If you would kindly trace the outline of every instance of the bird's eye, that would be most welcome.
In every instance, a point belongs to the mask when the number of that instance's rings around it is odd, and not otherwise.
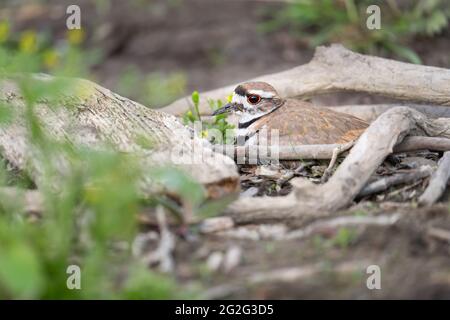
[[[247,99],[250,104],[256,104],[260,102],[261,101],[261,97],[257,95],[249,95],[248,94]]]

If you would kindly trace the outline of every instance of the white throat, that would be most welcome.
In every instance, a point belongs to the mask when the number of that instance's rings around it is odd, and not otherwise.
[[[269,113],[270,112],[258,112],[251,114],[253,113],[245,112],[238,112],[238,114],[240,114],[239,122],[239,126],[242,127],[244,127],[248,125],[248,124]]]

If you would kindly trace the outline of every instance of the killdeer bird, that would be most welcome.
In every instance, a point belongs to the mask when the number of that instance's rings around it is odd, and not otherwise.
[[[368,126],[366,122],[354,116],[338,112],[322,107],[316,107],[309,103],[292,99],[282,99],[270,84],[263,82],[248,82],[237,86],[234,91],[231,102],[216,110],[213,115],[229,112],[235,112],[238,117],[238,136],[245,136],[246,144],[258,143],[256,137],[261,130],[266,129],[269,135],[274,130],[278,130],[280,146],[287,145],[324,144],[343,144],[357,139]]]

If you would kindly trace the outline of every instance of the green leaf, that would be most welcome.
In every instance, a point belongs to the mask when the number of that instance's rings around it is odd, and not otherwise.
[[[130,269],[129,276],[124,284],[123,293],[123,298],[128,299],[169,299],[174,297],[176,293],[176,287],[173,280],[164,275],[159,275],[151,271],[144,266],[138,265]]]
[[[25,299],[30,298],[35,298],[39,297],[39,293],[43,290],[44,284],[44,279],[38,257],[34,251],[29,246],[19,242],[8,245],[2,244],[0,251],[0,288],[3,287],[10,293],[12,297]]]
[[[422,61],[420,57],[411,49],[407,47],[398,45],[396,45],[392,44],[388,46],[389,49],[399,56],[403,58],[408,60],[410,62],[416,64],[422,64]]]
[[[199,93],[198,91],[194,91],[191,96],[192,100],[194,104],[194,105],[198,105],[199,103]]]

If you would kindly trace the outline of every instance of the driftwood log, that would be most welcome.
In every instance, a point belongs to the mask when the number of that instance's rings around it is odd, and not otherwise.
[[[308,63],[283,72],[263,76],[253,79],[270,83],[282,97],[287,98],[302,97],[306,98],[315,95],[339,91],[356,91],[382,95],[400,100],[413,101],[429,104],[450,106],[450,70],[435,67],[415,65],[382,58],[364,55],[353,52],[338,44],[327,47],[318,47],[312,60]],[[200,113],[205,114],[211,113],[207,99],[224,99],[235,89],[235,84],[218,89],[201,93],[200,98]],[[176,115],[184,113],[189,107],[190,97],[180,99],[161,110]]]
[[[419,199],[419,204],[424,205],[430,205],[434,203],[441,197],[445,190],[450,176],[450,152],[445,152],[442,158],[440,159],[438,168],[432,176],[428,186],[424,193],[423,193]]]
[[[116,94],[87,80],[77,80],[72,83],[71,93],[64,92],[58,93],[57,106],[43,98],[34,108],[36,113],[48,135],[58,141],[67,141],[76,147],[87,146],[93,148],[101,148],[107,145],[111,145],[120,152],[132,154],[144,168],[172,165],[182,169],[205,187],[210,197],[216,197],[236,191],[239,187],[239,178],[235,164],[231,159],[213,152],[202,140],[196,137],[172,115],[151,109]],[[25,170],[39,186],[42,172],[42,165],[37,158],[32,145],[29,140],[24,115],[26,109],[24,101],[15,80],[0,80],[0,101],[13,111],[13,121],[0,125],[0,145],[2,157],[19,170]],[[142,177],[142,188],[145,193],[153,192],[159,187],[152,183],[151,177]],[[53,78],[37,76],[35,80],[44,82],[53,81]],[[138,140],[144,138],[151,143],[151,147],[146,147]],[[64,174],[63,164],[60,173]]]
[[[238,160],[242,158],[243,162],[249,154],[257,154],[259,160],[271,160],[273,155],[277,155],[277,159],[281,160],[318,159],[332,159],[333,151],[340,145],[336,144],[326,144],[322,145],[308,145],[286,146],[256,146],[258,145],[244,146],[216,145],[213,146],[214,151],[225,154]],[[394,147],[393,152],[396,153],[422,150],[445,151],[450,150],[450,139],[446,138],[421,136],[407,136],[404,140]]]
[[[387,104],[365,105],[332,106],[333,110],[353,115],[370,123],[376,119],[380,115],[386,111],[399,106],[407,106],[422,113],[427,116],[433,118],[450,117],[450,108],[446,106],[434,105],[427,105],[408,103],[409,104],[404,103],[403,105],[397,104]]]

